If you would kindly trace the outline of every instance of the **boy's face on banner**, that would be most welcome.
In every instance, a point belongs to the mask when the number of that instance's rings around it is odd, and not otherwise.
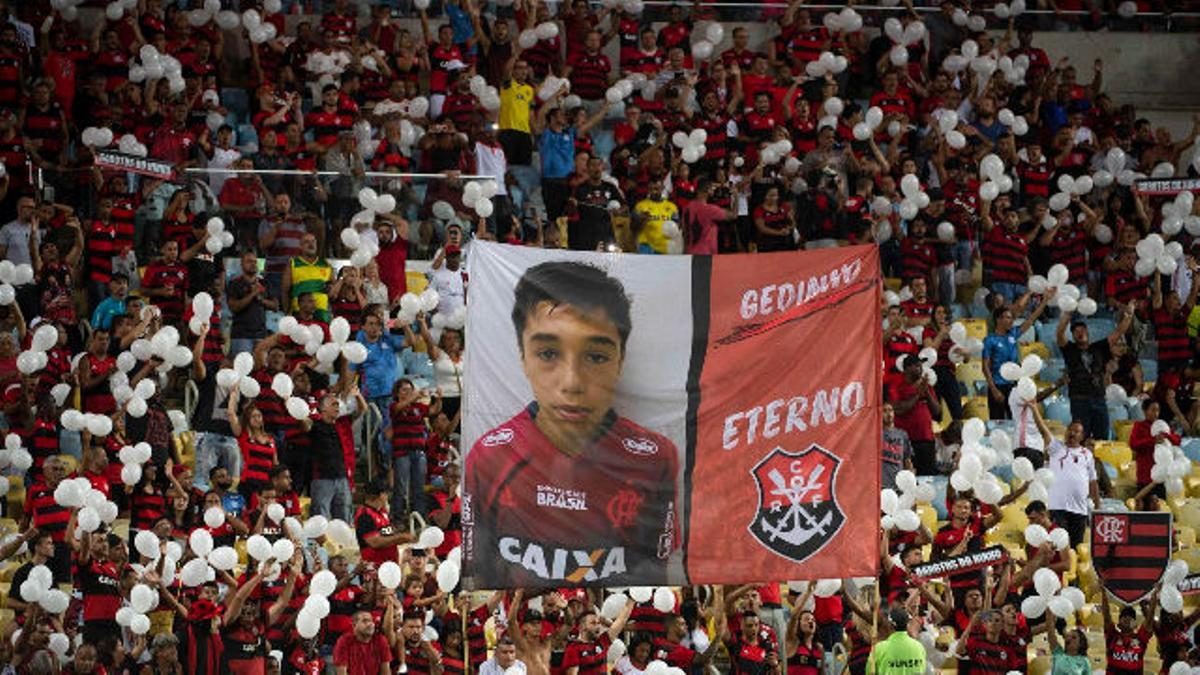
[[[589,441],[611,407],[623,357],[619,333],[615,322],[602,310],[583,312],[572,306],[541,302],[529,316],[521,340],[523,368],[539,407],[537,425],[555,442]]]

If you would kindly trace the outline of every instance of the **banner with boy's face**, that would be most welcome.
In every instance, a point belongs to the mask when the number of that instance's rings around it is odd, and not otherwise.
[[[873,576],[877,567],[881,375],[878,252],[872,245],[807,252],[706,257],[649,256],[540,250],[477,242],[470,251],[464,394],[463,577],[468,588],[665,585]]]

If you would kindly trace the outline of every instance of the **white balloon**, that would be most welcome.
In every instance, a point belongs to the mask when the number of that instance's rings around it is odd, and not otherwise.
[[[659,587],[654,590],[652,598],[653,607],[660,612],[669,613],[674,611],[676,604],[676,597],[673,591],[667,587]]]
[[[393,590],[400,586],[402,579],[402,571],[398,564],[392,561],[386,561],[380,565],[377,575],[380,582],[387,590]]]

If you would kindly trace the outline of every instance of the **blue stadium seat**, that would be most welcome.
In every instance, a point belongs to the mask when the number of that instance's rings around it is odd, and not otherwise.
[[[1063,374],[1065,367],[1065,363],[1062,358],[1055,357],[1044,361],[1042,370],[1039,375],[1039,379],[1044,382],[1056,382]],[[1057,349],[1056,345],[1051,349]]]
[[[1108,414],[1110,422],[1115,421],[1122,421],[1130,419],[1129,410],[1123,405],[1108,405]]]
[[[1061,357],[1061,353],[1057,344],[1056,335],[1056,322],[1037,322],[1036,326],[1037,340],[1047,345],[1052,357]]]
[[[1055,395],[1048,398],[1043,402],[1046,419],[1056,420],[1065,424],[1069,424],[1072,419],[1069,402],[1066,397],[1059,395]]]
[[[1158,361],[1154,359],[1138,359],[1142,369],[1143,381],[1146,382],[1155,382],[1158,378]]]
[[[259,139],[255,127],[250,124],[239,124],[236,128],[236,140],[235,144],[240,147],[247,147],[252,145],[256,148],[259,147]]]
[[[964,318],[969,318],[970,314],[968,306],[960,303],[955,303],[950,306],[951,318],[952,321],[957,321]]]
[[[986,420],[986,426],[988,433],[990,433],[998,429],[1004,431],[1011,436],[1015,432],[1016,426],[1014,420]]]
[[[1088,327],[1089,339],[1094,342],[1108,337],[1115,329],[1116,325],[1113,319],[1092,317],[1085,320]]]
[[[922,477],[917,480],[924,482],[931,481],[935,489],[935,493],[931,505],[937,513],[938,520],[947,520],[949,516],[946,506],[946,496],[949,485],[949,478],[946,476],[939,475],[931,477]]]
[[[1181,448],[1185,455],[1193,462],[1200,462],[1200,438],[1186,438],[1182,439]]]
[[[228,123],[232,126],[241,121],[249,122],[251,120],[249,90],[236,88],[222,88],[220,94],[221,104],[228,112]]]

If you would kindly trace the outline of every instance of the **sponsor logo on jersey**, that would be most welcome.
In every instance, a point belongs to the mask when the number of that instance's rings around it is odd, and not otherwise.
[[[492,447],[505,444],[511,442],[514,437],[514,433],[511,428],[506,427],[492,431],[482,439],[482,445],[488,447]]]
[[[638,437],[623,438],[622,443],[626,450],[632,454],[648,456],[658,453],[658,444],[649,439]]]
[[[587,511],[587,492],[566,489],[550,485],[538,484],[536,490],[536,500],[538,506],[577,511]]]
[[[498,551],[502,559],[512,564],[520,566],[540,579],[574,583],[594,582],[627,572],[624,547],[585,549],[566,549],[536,542],[525,542],[513,537],[501,537],[498,543]]]

